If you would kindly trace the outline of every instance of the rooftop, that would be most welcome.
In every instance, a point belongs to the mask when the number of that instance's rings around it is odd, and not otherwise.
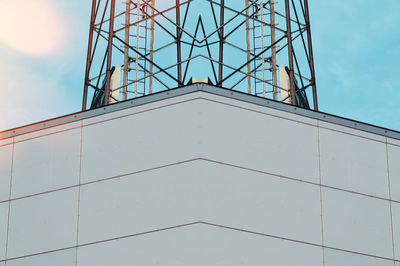
[[[197,84],[161,92],[134,99],[83,112],[79,112],[48,120],[0,132],[0,139],[6,139],[37,131],[78,121],[98,116],[105,114],[130,108],[170,98],[177,97],[199,91],[233,99],[258,105],[314,119],[321,121],[343,126],[382,136],[400,140],[400,132],[341,117],[330,114],[304,109],[287,104],[259,97],[236,91],[225,89],[204,84]]]

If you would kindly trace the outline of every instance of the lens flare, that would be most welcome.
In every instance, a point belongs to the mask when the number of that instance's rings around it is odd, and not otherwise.
[[[43,0],[30,0],[18,1],[0,0],[0,42],[5,45],[17,51],[28,54],[39,55],[49,54],[59,49],[64,40],[66,28],[61,15],[49,1]]]

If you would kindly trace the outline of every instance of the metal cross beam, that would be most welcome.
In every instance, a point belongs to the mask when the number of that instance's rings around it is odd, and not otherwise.
[[[168,89],[185,86],[193,79],[208,77],[209,82],[218,87],[224,87],[276,101],[289,102],[293,105],[318,110],[317,94],[309,12],[307,0],[284,0],[281,4],[274,0],[259,0],[231,1],[227,3],[223,0],[92,0],[92,5],[86,66],[82,110],[93,108],[146,95]]]

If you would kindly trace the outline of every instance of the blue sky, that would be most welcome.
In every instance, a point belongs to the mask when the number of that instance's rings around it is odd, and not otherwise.
[[[400,131],[400,15],[400,0],[382,0],[378,2],[370,0],[337,0],[333,1],[323,0],[309,0],[320,110],[329,113]],[[0,35],[7,36],[9,27],[16,28],[16,23],[26,18],[27,22],[17,29],[21,36],[25,36],[24,43],[42,45],[37,39],[44,39],[54,44],[42,53],[35,54],[0,37],[0,131],[75,112],[80,110],[90,14],[90,0],[24,0],[25,5],[32,3],[40,8],[36,17],[28,18],[32,12],[23,12],[8,2],[23,2],[0,0],[3,8],[0,12]],[[43,22],[43,31],[34,34]],[[57,21],[47,12],[57,16]],[[50,23],[45,18],[51,19]]]

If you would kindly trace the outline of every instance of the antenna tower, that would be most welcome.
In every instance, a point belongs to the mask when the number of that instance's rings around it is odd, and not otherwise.
[[[199,82],[205,82],[216,87],[222,87],[310,109],[318,110],[315,76],[308,4],[308,0],[283,0],[279,3],[275,0],[250,0],[240,1],[206,0],[92,0],[92,4],[82,110],[93,108]]]

